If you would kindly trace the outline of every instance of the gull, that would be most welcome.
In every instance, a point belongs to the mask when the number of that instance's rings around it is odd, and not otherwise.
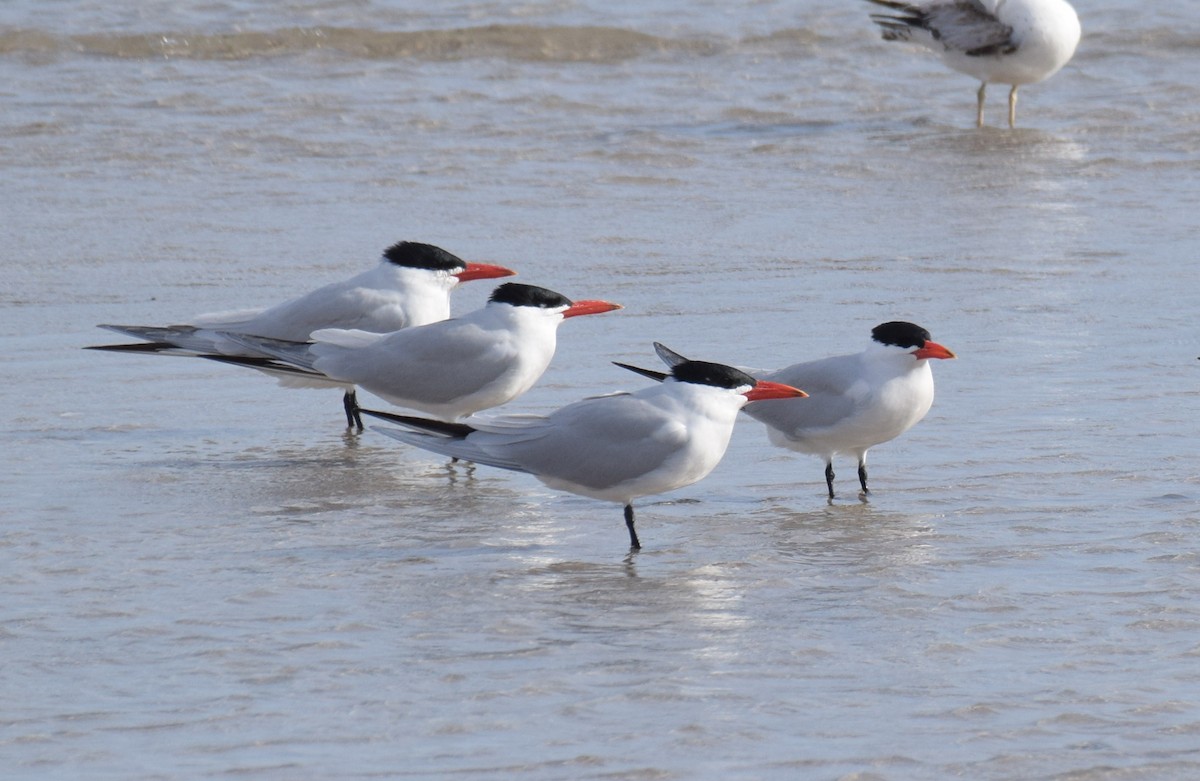
[[[977,126],[983,127],[986,88],[988,83],[1010,84],[1008,122],[1010,128],[1015,127],[1017,92],[1020,85],[1040,82],[1056,73],[1072,58],[1081,36],[1079,19],[1073,7],[1064,0],[889,0],[867,0],[891,12],[871,14],[871,19],[881,27],[883,40],[911,41],[940,54],[944,63],[953,69],[979,79],[981,83],[977,93]]]

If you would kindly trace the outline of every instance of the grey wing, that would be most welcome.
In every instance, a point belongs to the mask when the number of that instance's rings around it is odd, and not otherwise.
[[[970,56],[981,56],[1012,53],[1018,47],[1012,37],[1014,28],[1002,22],[990,11],[977,0],[958,0],[957,2],[933,4],[925,11],[926,27],[947,50],[962,52]]]
[[[222,330],[227,331],[244,332],[244,327],[265,311],[261,308],[247,308],[249,309],[223,311],[207,313],[191,318],[192,324],[199,328],[214,331]]]
[[[971,56],[979,56],[1010,53],[1016,50],[1017,44],[1012,38],[1012,28],[998,20],[994,12],[980,0],[937,0],[931,3],[904,2],[897,0],[868,0],[873,3],[891,9],[891,14],[875,13],[870,18],[883,29],[883,39],[889,40],[913,41],[931,47],[940,44],[945,50],[961,52]]]
[[[217,342],[221,340],[214,333],[202,330],[190,325],[180,325],[160,327],[148,326],[101,324],[99,327],[149,342],[173,346],[182,350],[197,353],[210,353],[218,351]]]
[[[315,356],[311,350],[313,346],[310,342],[298,342],[258,337],[243,334],[222,332],[220,335],[242,346],[248,355],[258,357],[266,356],[310,371],[314,369]]]
[[[192,319],[195,325],[216,331],[229,331],[291,341],[306,341],[313,331],[324,328],[354,329],[361,328],[377,332],[389,332],[409,326],[407,315],[391,291],[374,289],[364,282],[365,273],[355,277],[330,284],[267,308],[208,313]]]
[[[640,477],[658,468],[687,442],[688,433],[683,424],[664,415],[660,410],[633,394],[616,394],[585,399],[562,408],[547,416],[507,429],[486,425],[470,437],[488,454],[541,476],[601,489]]]
[[[543,415],[519,414],[472,417],[469,426],[473,431],[467,436],[453,436],[414,427],[404,428],[390,428],[376,427],[378,431],[392,438],[430,451],[480,464],[517,471],[539,473],[553,472],[556,464],[569,460],[565,451],[569,448],[577,449],[577,442],[587,437],[574,437],[562,425],[561,413],[574,404],[557,412],[561,415],[558,424]]]
[[[305,351],[297,346],[302,343],[253,335],[237,331],[216,331],[191,325],[174,325],[162,327],[118,325],[105,324],[99,327],[165,346],[170,345],[179,349],[174,352],[162,350],[162,354],[211,356],[250,357],[280,357],[307,367]]]
[[[315,367],[329,375],[352,382],[385,397],[391,395],[431,404],[441,404],[485,387],[505,373],[515,362],[515,351],[510,341],[463,320],[448,320],[422,327],[397,331],[361,349],[347,349],[319,344],[313,350],[318,356]]]
[[[396,440],[433,452],[471,462],[516,471],[527,471],[518,463],[498,457],[481,449],[473,442],[468,439],[447,437],[431,433],[413,430],[382,427],[372,427],[377,431]]]
[[[819,429],[836,423],[852,414],[860,402],[855,394],[859,363],[858,356],[848,354],[795,365],[773,372],[756,375],[761,379],[788,384],[805,391],[810,396],[803,398],[759,401],[747,405],[743,410],[750,416],[789,435],[801,430]]]
[[[308,339],[313,331],[326,328],[343,329],[365,328],[370,331],[387,332],[399,330],[410,325],[402,309],[393,305],[387,293],[356,286],[347,281],[326,286],[299,298],[278,305],[264,311],[244,328],[257,334],[298,341]]]

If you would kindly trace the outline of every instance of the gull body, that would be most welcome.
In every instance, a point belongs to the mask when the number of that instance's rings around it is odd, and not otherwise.
[[[105,324],[100,327],[144,340],[136,344],[99,346],[91,349],[164,355],[265,357],[231,335],[245,335],[292,341],[306,341],[314,331],[329,328],[358,329],[366,332],[386,333],[447,319],[450,313],[449,297],[452,290],[462,281],[510,276],[516,272],[498,265],[469,263],[440,248],[416,242],[400,242],[386,249],[377,267],[271,307],[211,313],[193,318],[190,324],[161,327]],[[296,387],[341,387],[346,393],[344,404],[349,425],[362,425],[352,412],[356,406],[353,384],[275,373],[269,363],[254,367],[278,377],[282,383]]]
[[[842,453],[856,457],[862,493],[868,493],[866,461],[868,449],[900,436],[927,415],[934,398],[934,383],[929,360],[955,358],[954,352],[931,340],[927,330],[909,322],[888,322],[873,328],[871,344],[861,353],[830,357],[757,374],[763,379],[801,386],[810,394],[802,403],[790,401],[768,401],[747,409],[748,414],[767,425],[769,439],[774,445],[823,458],[826,465],[825,473],[829,497],[834,498],[834,474],[832,463],[834,456]]]
[[[1009,127],[1015,127],[1017,92],[1019,86],[1039,82],[1058,72],[1073,56],[1081,36],[1081,28],[1075,9],[1065,0],[893,0],[867,0],[888,9],[890,13],[875,13],[870,16],[882,29],[884,40],[912,41],[938,54],[947,66],[981,81],[977,96],[977,126],[983,127],[986,86],[990,83],[1009,84]]]
[[[380,428],[382,433],[412,445],[463,460],[531,474],[551,488],[623,505],[632,549],[641,548],[634,524],[633,501],[643,496],[659,494],[692,484],[707,476],[719,462],[727,447],[739,409],[754,400],[804,396],[802,391],[775,383],[758,381],[743,372],[720,364],[684,360],[658,385],[633,392],[586,398],[544,416],[520,415],[471,420],[470,426],[364,411],[403,425],[404,429]]]
[[[255,354],[269,356],[267,369],[285,376],[358,386],[399,406],[424,412],[444,420],[455,420],[507,402],[527,391],[543,375],[555,353],[557,329],[566,318],[612,311],[621,307],[607,301],[589,300],[574,302],[558,293],[537,286],[509,283],[496,288],[486,306],[462,316],[382,335],[359,330],[322,329],[313,333],[311,342],[292,342],[232,334],[227,335]],[[225,356],[217,359],[242,364],[243,359]]]

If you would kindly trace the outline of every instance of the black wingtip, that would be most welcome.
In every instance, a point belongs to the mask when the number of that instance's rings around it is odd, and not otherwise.
[[[140,343],[86,346],[82,349],[105,351],[132,353],[156,353],[171,350],[176,350],[180,349],[176,345],[164,342],[138,342]]]
[[[673,368],[678,365],[690,361],[686,357],[658,342],[653,342],[653,346],[660,359],[668,366]]]
[[[268,357],[246,356],[231,356],[216,354],[197,354],[198,357],[221,363],[261,370],[278,375],[293,375],[299,377],[326,380],[331,379],[320,372],[281,362]]]
[[[467,424],[455,423],[368,409],[359,407],[357,412],[408,427],[458,438],[463,438],[477,430]]]
[[[670,374],[654,370],[646,369],[623,363],[614,361],[613,364],[617,366],[660,382],[664,381]]]
[[[197,356],[213,361],[254,368],[275,368],[294,371],[298,373],[302,371],[295,367],[281,363],[270,358],[250,356],[231,356],[216,354],[202,354]]]

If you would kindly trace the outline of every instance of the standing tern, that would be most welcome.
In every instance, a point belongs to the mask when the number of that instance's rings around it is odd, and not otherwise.
[[[898,437],[922,419],[931,407],[934,396],[934,384],[929,359],[955,359],[953,351],[931,340],[928,330],[912,323],[895,321],[876,326],[872,331],[872,344],[862,353],[830,357],[759,374],[764,379],[804,387],[811,396],[803,402],[767,401],[747,409],[748,414],[767,425],[769,438],[774,445],[822,457],[826,463],[825,475],[830,499],[834,498],[832,457],[841,452],[857,457],[858,474],[863,494],[868,493],[866,455],[869,448]]]
[[[144,340],[136,344],[106,345],[88,348],[120,352],[201,357],[211,355],[265,357],[226,335],[237,334],[293,341],[307,340],[314,331],[327,328],[352,328],[381,334],[444,320],[450,316],[449,294],[460,282],[513,276],[515,272],[500,265],[469,263],[434,245],[403,241],[386,249],[377,267],[269,308],[210,313],[194,318],[191,324],[160,327],[105,324],[100,327]],[[303,378],[271,371],[270,363],[253,367],[277,375],[284,384],[308,387],[343,387],[348,425],[361,427],[353,385]]]
[[[541,287],[508,282],[496,288],[485,306],[463,316],[387,334],[375,334],[360,330],[321,329],[311,334],[312,342],[296,342],[227,334],[257,357],[209,356],[216,360],[253,366],[285,376],[358,386],[395,404],[448,420],[457,420],[478,411],[501,405],[524,393],[543,375],[555,353],[557,328],[565,319],[621,309],[618,304],[597,300],[572,301],[563,295]]]
[[[586,398],[545,415],[515,415],[491,417],[467,425],[361,410],[402,425],[404,429],[380,428],[382,433],[412,445],[463,460],[531,474],[551,488],[622,504],[632,550],[640,548],[632,502],[639,497],[662,493],[693,484],[708,475],[719,462],[727,447],[739,409],[751,402],[802,397],[805,392],[781,383],[757,380],[742,371],[720,364],[682,359],[667,374],[638,370],[664,382],[638,391]]]
[[[1010,84],[1008,126],[1015,127],[1017,92],[1019,85],[1039,82],[1058,72],[1073,56],[1081,36],[1080,22],[1074,8],[1064,0],[867,0],[892,12],[871,14],[871,19],[883,29],[882,37],[886,40],[911,41],[938,53],[948,67],[981,80],[977,95],[977,126],[983,127],[986,87],[988,83]]]

